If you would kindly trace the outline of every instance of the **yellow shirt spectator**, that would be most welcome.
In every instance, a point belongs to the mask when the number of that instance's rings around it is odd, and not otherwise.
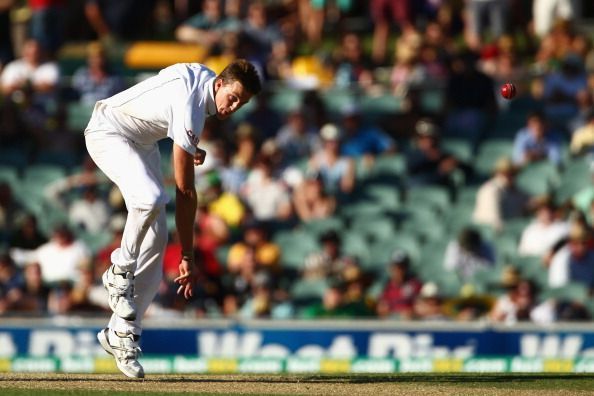
[[[209,212],[218,216],[223,219],[228,226],[234,228],[238,227],[245,214],[245,209],[238,197],[231,193],[227,192],[223,192],[220,196],[213,201],[209,206]]]

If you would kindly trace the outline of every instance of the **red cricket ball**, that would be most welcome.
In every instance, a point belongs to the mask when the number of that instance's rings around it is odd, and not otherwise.
[[[507,99],[512,99],[516,94],[516,88],[514,84],[512,83],[506,83],[501,86],[501,87],[500,91],[502,96]]]

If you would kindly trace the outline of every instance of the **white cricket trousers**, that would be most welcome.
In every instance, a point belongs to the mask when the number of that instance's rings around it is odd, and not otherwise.
[[[141,325],[143,315],[155,296],[162,278],[162,266],[164,250],[167,243],[167,232],[165,206],[169,199],[165,193],[160,165],[160,154],[157,144],[147,145],[138,144],[118,133],[117,129],[106,119],[98,104],[94,111],[85,134],[86,147],[92,159],[105,175],[117,185],[125,201],[128,213],[120,248],[112,252],[111,261],[123,270],[135,272],[135,301],[137,309],[136,321],[127,321],[112,313],[108,327],[117,332],[140,335],[142,330]]]

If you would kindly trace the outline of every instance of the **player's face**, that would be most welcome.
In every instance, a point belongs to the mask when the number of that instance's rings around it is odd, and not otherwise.
[[[235,81],[229,84],[223,84],[222,80],[217,80],[215,84],[215,101],[217,112],[217,118],[222,120],[227,118],[249,101],[252,95],[245,89],[241,83]]]

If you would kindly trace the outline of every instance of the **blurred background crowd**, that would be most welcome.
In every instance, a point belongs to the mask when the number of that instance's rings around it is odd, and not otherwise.
[[[232,59],[243,57],[255,63],[267,88],[228,122],[208,120],[199,145],[208,152],[205,165],[196,168],[198,208],[195,224],[195,243],[199,280],[191,302],[176,296],[174,282],[181,251],[175,232],[172,206],[168,206],[170,238],[165,257],[163,282],[148,314],[156,317],[259,318],[387,318],[397,320],[487,320],[506,323],[590,320],[594,312],[594,165],[594,6],[588,1],[556,0],[85,0],[0,0],[0,316],[91,315],[109,312],[99,275],[109,266],[110,252],[119,245],[127,211],[118,190],[98,171],[85,152],[83,132],[95,102],[120,91],[178,59],[201,62],[218,72]],[[163,175],[173,196],[171,142],[162,142]],[[497,93],[502,82],[515,82],[519,95],[507,102]]]

